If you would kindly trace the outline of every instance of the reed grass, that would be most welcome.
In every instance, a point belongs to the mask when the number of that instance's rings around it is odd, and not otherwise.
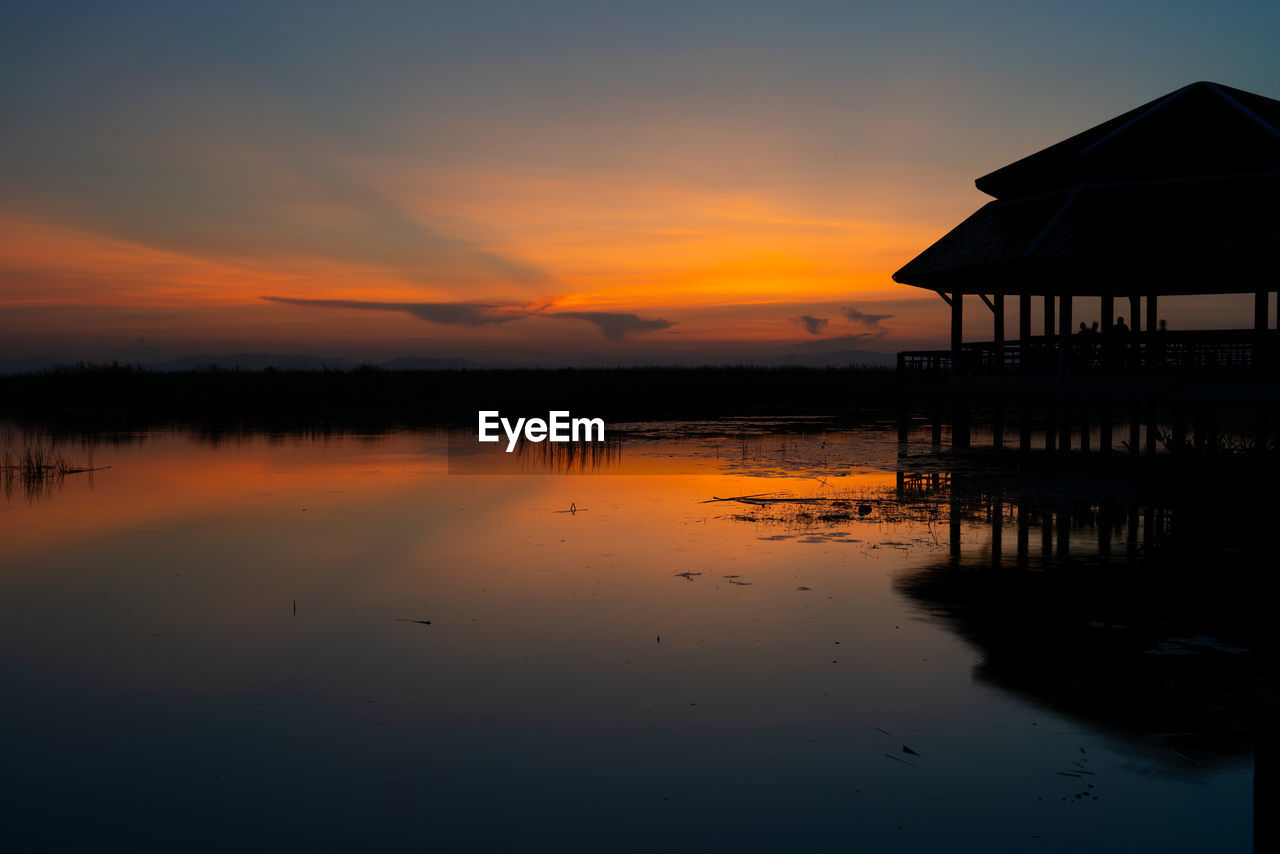
[[[10,430],[5,433],[4,449],[0,457],[0,484],[7,497],[11,497],[17,489],[21,488],[29,500],[47,497],[57,490],[66,476],[99,470],[93,465],[92,447],[87,448],[88,462],[84,465],[77,464],[60,452],[52,442],[47,442],[42,438],[24,440],[18,448],[15,431]]]

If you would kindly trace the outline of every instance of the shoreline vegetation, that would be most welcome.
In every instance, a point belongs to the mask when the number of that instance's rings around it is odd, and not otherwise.
[[[497,409],[516,413],[567,409],[575,415],[620,420],[666,421],[727,416],[777,415],[851,417],[892,407],[897,386],[893,367],[669,367],[521,369],[398,370],[369,367],[347,370],[247,370],[212,368],[175,372],[154,372],[138,366],[81,364],[34,373],[0,376],[0,416],[24,422],[106,429],[122,429],[188,423],[281,427],[390,428],[404,426],[474,426],[478,409]]]

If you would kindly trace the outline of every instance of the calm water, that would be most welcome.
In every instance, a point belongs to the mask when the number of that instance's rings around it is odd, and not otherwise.
[[[203,438],[171,431],[93,447],[94,471],[31,494],[11,482],[0,519],[0,716],[6,736],[3,805],[13,850],[442,849],[988,851],[1248,851],[1252,810],[1249,706],[1231,669],[1249,653],[1206,629],[1155,620],[1153,629],[1090,586],[1148,548],[1163,522],[1152,509],[1105,510],[1060,498],[1023,502],[948,489],[949,474],[899,477],[888,431],[778,436],[766,423],[744,438],[662,430],[590,460],[522,457],[521,474],[479,474],[442,432],[374,438]],[[711,502],[710,498],[759,495],[826,502]],[[87,448],[61,445],[83,463]]]

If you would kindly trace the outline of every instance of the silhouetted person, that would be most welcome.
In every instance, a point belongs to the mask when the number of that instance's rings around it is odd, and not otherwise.
[[[1081,320],[1073,346],[1073,363],[1076,369],[1087,367],[1091,358],[1091,354],[1094,344],[1090,339],[1093,334],[1085,322]]]
[[[1099,334],[1099,321],[1095,320],[1092,324],[1090,328],[1090,332],[1095,335]]]
[[[1129,360],[1129,345],[1127,341],[1127,336],[1130,331],[1123,317],[1116,317],[1116,321],[1112,329],[1114,343],[1112,348],[1114,353],[1118,356],[1121,362],[1127,364]]]
[[[1151,346],[1151,359],[1153,365],[1163,366],[1165,362],[1165,337],[1164,335],[1167,331],[1167,321],[1160,318],[1155,339]]]

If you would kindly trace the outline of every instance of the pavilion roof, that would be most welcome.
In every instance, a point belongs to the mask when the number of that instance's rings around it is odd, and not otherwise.
[[[1280,241],[1280,102],[1209,82],[1189,85],[978,179],[977,187],[996,197],[898,271],[894,281],[931,289],[1044,293],[1229,293],[1255,290],[1259,274],[1274,280]]]

